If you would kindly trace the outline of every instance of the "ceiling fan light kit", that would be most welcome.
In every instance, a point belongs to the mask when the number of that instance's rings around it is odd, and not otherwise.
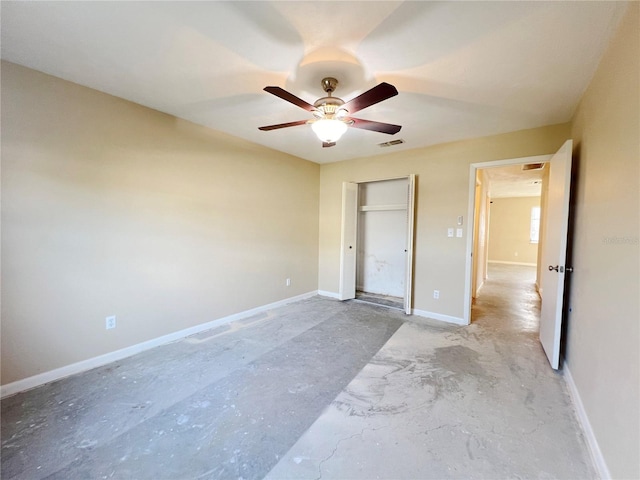
[[[260,127],[261,131],[266,131],[305,124],[310,124],[312,129],[321,141],[324,148],[334,146],[350,126],[357,128],[384,133],[392,135],[400,131],[401,126],[349,117],[349,113],[353,113],[392,97],[398,94],[397,89],[388,83],[383,82],[346,103],[341,98],[331,96],[338,84],[338,80],[332,77],[324,77],[321,84],[328,96],[317,99],[312,105],[279,87],[273,86],[264,87],[264,90],[297,106],[312,113],[315,118],[307,121],[298,121]]]
[[[324,143],[334,143],[338,141],[346,131],[348,127],[346,123],[340,120],[334,119],[319,119],[311,122],[312,129],[319,139]]]

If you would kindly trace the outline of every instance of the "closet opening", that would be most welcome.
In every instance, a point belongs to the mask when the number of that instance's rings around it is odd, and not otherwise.
[[[414,210],[414,175],[406,177],[356,183],[345,183],[343,190],[343,238],[341,262],[341,299],[356,299],[403,310],[410,315],[412,306],[413,236]]]

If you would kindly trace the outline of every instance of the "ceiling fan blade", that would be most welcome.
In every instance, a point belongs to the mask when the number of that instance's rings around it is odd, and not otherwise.
[[[384,133],[392,135],[399,132],[402,127],[398,125],[372,121],[350,117],[353,122],[351,127]]]
[[[263,90],[285,100],[295,105],[308,111],[315,111],[315,107],[307,102],[294,95],[279,87],[275,86],[267,86]]]
[[[346,103],[343,107],[345,109],[350,113],[354,113],[375,104],[399,94],[397,90],[393,85],[383,82],[358,96]]]
[[[322,144],[323,148],[335,146],[336,144],[336,142],[323,142]]]
[[[268,131],[283,128],[297,126],[299,125],[303,125],[307,123],[307,120],[301,120],[299,121],[291,122],[266,126],[259,127],[259,130],[264,131]]]

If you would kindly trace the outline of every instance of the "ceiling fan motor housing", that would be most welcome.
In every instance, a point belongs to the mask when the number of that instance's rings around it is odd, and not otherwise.
[[[319,118],[324,118],[328,119],[345,117],[347,113],[346,110],[340,108],[346,103],[343,100],[337,97],[332,97],[331,95],[335,90],[338,84],[338,80],[332,77],[324,77],[321,82],[323,89],[328,95],[328,96],[320,98],[314,102],[314,106],[316,109],[315,116]]]
[[[345,103],[342,99],[335,97],[322,97],[314,102],[314,106],[323,117],[335,115]]]

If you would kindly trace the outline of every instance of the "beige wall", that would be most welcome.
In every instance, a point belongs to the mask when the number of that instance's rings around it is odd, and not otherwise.
[[[105,94],[17,66],[2,62],[2,383],[5,384],[232,314],[317,289],[319,166],[314,164],[200,127]],[[117,329],[105,331],[105,316],[117,314]],[[285,287],[285,277],[292,278],[292,287]]]
[[[340,257],[341,191],[343,181],[362,181],[416,174],[416,202],[414,289],[414,308],[457,318],[464,318],[465,265],[466,255],[466,229],[471,227],[467,218],[470,163],[555,153],[569,136],[569,124],[563,124],[417,149],[343,162],[321,165],[320,187],[320,260],[319,287],[321,291],[338,292]],[[458,215],[464,215],[465,238],[447,238],[447,228],[455,226]],[[440,300],[433,299],[433,289],[440,290]]]
[[[537,263],[538,243],[530,243],[531,209],[540,206],[540,197],[514,197],[512,198],[496,198],[491,200],[490,213],[489,240],[489,262],[498,262],[519,263],[535,265]]]
[[[582,99],[572,124],[572,135],[575,141],[574,161],[577,165],[575,192],[575,226],[572,282],[570,300],[572,311],[569,317],[566,360],[607,464],[614,478],[640,478],[640,365],[639,256],[640,98],[640,31],[639,4],[633,1],[619,31],[604,57],[595,76]]]

